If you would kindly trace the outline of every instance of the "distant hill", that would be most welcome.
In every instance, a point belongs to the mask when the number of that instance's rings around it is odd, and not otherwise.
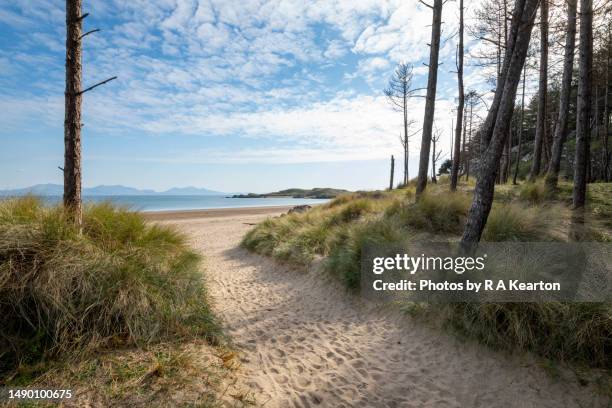
[[[127,195],[225,195],[226,193],[200,188],[193,187],[173,188],[162,192],[158,192],[148,189],[137,189],[132,187],[128,187],[120,185],[102,185],[89,188],[84,188],[82,194],[85,196],[104,196]],[[63,193],[63,186],[58,184],[40,184],[20,189],[0,190],[0,196],[19,196],[29,194],[41,196],[61,196]]]
[[[347,190],[330,188],[319,188],[307,189],[291,188],[293,189],[288,189],[270,193],[258,194],[253,193],[232,195],[232,198],[261,198],[284,197],[301,198],[324,199],[334,198],[341,194],[351,193]]]

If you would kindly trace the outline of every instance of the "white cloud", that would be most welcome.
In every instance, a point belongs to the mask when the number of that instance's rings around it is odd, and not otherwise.
[[[401,117],[391,110],[378,89],[372,92],[351,81],[351,93],[337,89],[343,73],[338,62],[345,58],[350,61],[348,77],[368,82],[385,81],[397,61],[420,62],[429,54],[431,11],[414,0],[316,0],[310,1],[286,0],[157,0],[108,1],[96,0],[90,4],[100,22],[111,24],[101,34],[88,38],[84,61],[86,85],[116,74],[120,79],[85,98],[87,127],[111,132],[129,130],[180,137],[240,135],[244,137],[298,144],[297,160],[329,160],[333,158],[383,158],[396,149]],[[51,123],[62,123],[62,68],[61,60],[49,75],[58,77],[52,97],[27,95],[8,98],[18,109],[8,110],[17,117],[38,117]],[[30,1],[21,2],[16,24],[26,24],[43,10],[54,27],[36,37],[53,52],[63,40],[54,28],[63,24],[61,3],[46,0]],[[438,100],[438,118],[442,128],[449,121],[453,98]],[[453,32],[455,3],[445,5],[445,35]],[[269,148],[249,149],[248,154],[261,160],[277,160]],[[419,122],[423,118],[423,99],[413,99],[410,115]],[[318,68],[327,66],[338,68],[340,73],[330,80]],[[454,43],[450,40],[442,52],[444,59],[454,56]],[[35,66],[36,61],[16,60],[20,68]],[[415,74],[425,74],[426,67],[416,65]],[[0,6],[0,19],[10,11],[4,6]],[[289,155],[285,148],[276,148],[280,156]],[[36,60],[45,62],[45,55],[36,55]],[[413,150],[418,150],[419,142],[415,140]]]

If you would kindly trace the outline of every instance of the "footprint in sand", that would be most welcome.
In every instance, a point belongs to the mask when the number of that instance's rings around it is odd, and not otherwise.
[[[195,244],[205,257],[210,292],[215,301],[214,309],[230,330],[234,343],[241,346],[243,354],[240,375],[244,383],[265,408],[320,407],[346,408],[359,407],[501,407],[522,408],[520,401],[529,401],[529,407],[589,407],[608,406],[607,401],[595,399],[592,388],[552,380],[535,365],[526,366],[516,359],[506,355],[460,344],[442,332],[429,329],[420,323],[409,320],[402,314],[370,308],[331,280],[321,280],[316,271],[295,270],[239,248],[240,241],[251,225],[266,219],[266,215],[234,215],[224,218],[186,219],[174,222],[197,238]]]

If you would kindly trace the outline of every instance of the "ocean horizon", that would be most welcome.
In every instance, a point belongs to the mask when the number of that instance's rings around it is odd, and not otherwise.
[[[90,203],[109,202],[143,212],[193,210],[237,208],[262,207],[321,204],[330,200],[326,199],[314,199],[283,197],[261,198],[233,198],[226,196],[188,195],[112,195],[106,196],[100,195],[94,196],[83,196],[83,201],[85,204]],[[39,196],[44,202],[50,205],[56,204],[61,202],[62,196]],[[10,198],[9,196],[0,197],[0,199]]]

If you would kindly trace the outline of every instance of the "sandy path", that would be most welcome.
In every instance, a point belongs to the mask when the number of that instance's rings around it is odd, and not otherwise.
[[[463,344],[448,335],[413,322],[392,310],[382,311],[363,304],[354,296],[346,294],[342,288],[318,278],[317,274],[298,271],[238,248],[239,240],[252,225],[266,216],[241,214],[229,217],[173,221],[193,236],[193,243],[206,257],[209,286],[215,308],[236,344],[244,352],[242,358],[245,381],[265,407],[536,407],[588,407],[599,406],[605,403],[587,388],[579,386],[573,382],[556,382],[528,357],[511,357],[487,350],[474,343]]]

